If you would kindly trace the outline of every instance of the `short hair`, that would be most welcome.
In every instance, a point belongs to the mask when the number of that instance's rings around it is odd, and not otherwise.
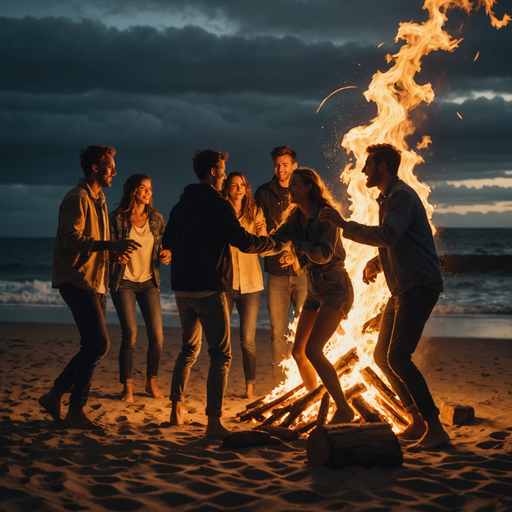
[[[84,150],[80,150],[80,164],[83,171],[86,176],[90,175],[92,172],[92,166],[97,165],[104,159],[106,155],[115,156],[116,152],[115,148],[110,146],[93,145],[88,147]]]
[[[217,168],[220,162],[222,161],[226,162],[229,158],[228,152],[222,154],[222,152],[210,149],[204,150],[197,150],[192,160],[193,164],[193,168],[197,177],[201,180],[206,178],[213,167]]]
[[[289,155],[291,158],[293,163],[295,163],[296,162],[297,154],[293,149],[288,146],[278,146],[280,147],[276,147],[270,152],[273,162],[276,158],[280,156]]]
[[[377,168],[381,163],[385,163],[388,171],[390,175],[397,175],[401,161],[401,152],[395,147],[390,144],[375,144],[367,147],[368,154],[372,154],[374,162]]]

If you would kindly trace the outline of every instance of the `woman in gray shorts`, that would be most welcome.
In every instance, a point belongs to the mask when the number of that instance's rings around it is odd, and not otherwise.
[[[310,392],[318,387],[317,373],[338,407],[330,423],[346,423],[352,420],[354,413],[347,403],[334,367],[324,355],[324,348],[342,320],[346,318],[353,304],[354,294],[350,279],[344,267],[345,253],[342,243],[340,231],[331,224],[318,219],[318,212],[325,206],[335,207],[334,200],[317,173],[309,168],[298,168],[292,174],[289,186],[290,206],[284,214],[284,222],[271,237],[283,242],[291,241],[295,254],[287,253],[281,258],[281,265],[297,264],[296,257],[302,268],[308,272],[307,296],[298,322],[292,354],[296,362],[304,383]]]

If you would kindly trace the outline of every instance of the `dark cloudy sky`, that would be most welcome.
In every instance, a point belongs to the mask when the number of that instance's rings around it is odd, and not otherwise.
[[[119,200],[123,182],[131,173],[144,172],[154,178],[155,204],[166,217],[185,185],[196,180],[190,163],[195,149],[214,148],[231,153],[227,169],[246,173],[254,189],[274,175],[269,151],[278,144],[295,147],[300,165],[314,167],[340,195],[339,175],[348,158],[340,143],[344,134],[356,125],[367,124],[377,111],[363,96],[375,71],[389,69],[384,56],[397,53],[403,42],[393,43],[400,21],[425,22],[427,14],[419,0],[361,0],[357,2],[325,0],[0,0],[0,180],[0,236],[54,236],[58,207],[65,192],[75,185],[81,174],[77,151],[91,144],[115,145],[118,176],[106,196],[111,210]],[[470,18],[460,11],[449,11],[449,32],[464,39],[454,53],[441,52],[425,57],[417,83],[431,82],[437,97],[431,105],[422,107],[413,115],[422,122],[416,134],[432,136],[432,145],[421,153],[426,163],[416,168],[418,177],[433,187],[431,203],[436,205],[435,222],[450,226],[512,226],[512,60],[512,25],[496,31],[482,10]],[[512,9],[511,0],[498,0],[495,11],[499,18]],[[316,113],[323,98],[344,85],[357,87],[337,93]]]

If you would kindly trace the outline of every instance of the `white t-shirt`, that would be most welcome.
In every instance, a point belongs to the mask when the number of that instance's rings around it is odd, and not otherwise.
[[[126,266],[124,274],[124,278],[133,282],[144,282],[149,280],[153,277],[151,263],[154,244],[154,237],[150,228],[149,220],[147,220],[143,227],[139,228],[133,224],[129,234],[129,238],[136,241],[142,245],[131,254],[130,260]]]

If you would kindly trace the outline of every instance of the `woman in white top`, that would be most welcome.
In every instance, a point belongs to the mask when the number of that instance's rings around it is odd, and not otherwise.
[[[132,372],[133,364],[133,355],[137,334],[137,327],[135,307],[137,301],[144,319],[149,343],[147,357],[146,392],[156,398],[164,398],[156,383],[163,343],[163,333],[159,287],[160,283],[159,261],[169,265],[171,258],[171,251],[161,249],[161,238],[165,227],[165,223],[162,216],[153,206],[151,178],[144,174],[136,174],[129,177],[123,187],[123,195],[118,207],[110,214],[111,240],[130,238],[140,243],[141,247],[128,257],[123,255],[112,261],[109,286],[114,304],[121,324],[122,338],[119,355],[120,381],[124,386],[121,399],[128,402],[133,402]]]
[[[264,288],[260,263],[257,254],[247,254],[240,251],[236,247],[231,247],[231,251],[233,267],[233,293],[225,293],[231,315],[235,302],[240,318],[240,341],[243,357],[243,364],[246,383],[246,398],[255,399],[254,389],[256,369],[256,358],[255,335],[261,292]],[[223,195],[232,205],[241,225],[250,233],[259,236],[266,236],[266,224],[262,210],[256,204],[251,194],[251,188],[244,175],[239,172],[232,172],[227,177],[223,185]]]

